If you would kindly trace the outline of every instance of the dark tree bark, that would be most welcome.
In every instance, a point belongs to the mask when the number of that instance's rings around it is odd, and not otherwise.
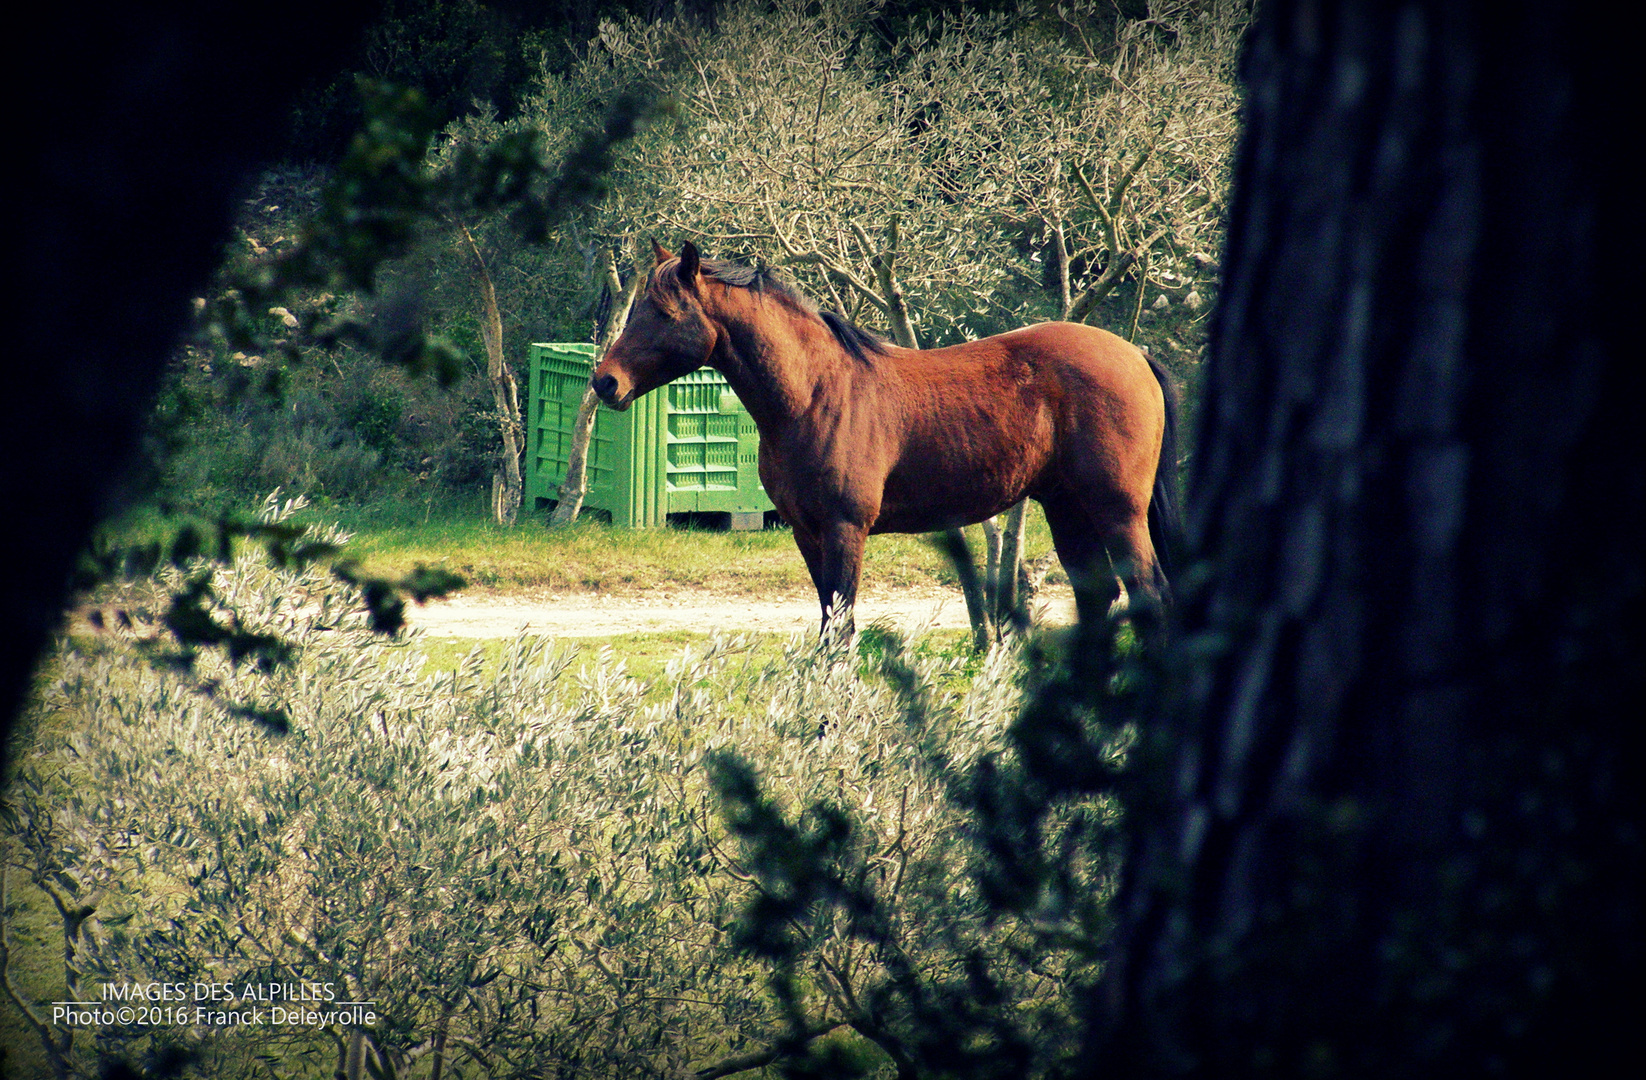
[[[308,80],[337,67],[372,8],[358,0],[327,3],[298,0],[275,9],[199,3],[118,6],[42,5],[15,32],[10,78],[21,91],[4,189],[10,211],[6,383],[0,402],[6,466],[0,469],[0,498],[11,572],[0,627],[0,712],[8,728],[48,634],[61,618],[70,568],[96,520],[109,512],[165,362],[188,318],[190,296],[220,262],[240,188],[260,162],[276,151],[289,102]]]
[[[1638,287],[1639,206],[1610,147],[1632,145],[1638,113],[1617,31],[1537,6],[1277,2],[1263,4],[1247,53],[1248,110],[1192,482],[1191,543],[1212,576],[1182,608],[1166,715],[1145,732],[1127,808],[1134,836],[1111,963],[1094,1002],[1093,1071],[1104,1076],[1372,1076],[1516,1074],[1553,1056],[1570,1076],[1610,1054],[1639,1064],[1641,967],[1642,500],[1643,361],[1626,318]]]

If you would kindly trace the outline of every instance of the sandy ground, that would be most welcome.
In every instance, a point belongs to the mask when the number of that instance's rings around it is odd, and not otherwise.
[[[820,614],[815,599],[800,596],[764,598],[690,590],[660,589],[639,594],[615,596],[584,593],[505,594],[471,589],[421,606],[408,604],[407,622],[431,635],[467,638],[511,637],[525,630],[557,637],[602,637],[628,633],[677,631],[710,632],[715,630],[781,632],[816,628]],[[859,600],[855,619],[860,627],[885,619],[906,631],[920,627],[965,629],[968,624],[960,591],[936,588],[867,592]],[[1073,593],[1067,586],[1042,589],[1037,606],[1041,608],[1040,621],[1051,626],[1074,622]]]

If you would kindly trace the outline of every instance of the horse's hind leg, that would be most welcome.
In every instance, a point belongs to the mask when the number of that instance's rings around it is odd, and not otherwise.
[[[1112,565],[1127,591],[1126,611],[1139,637],[1148,640],[1158,637],[1164,625],[1163,596],[1161,589],[1164,580],[1150,534],[1146,514],[1137,514],[1129,520],[1105,530],[1103,540]]]
[[[1043,502],[1059,558],[1076,591],[1077,611],[1082,622],[1104,618],[1119,595],[1118,583],[1125,583],[1128,611],[1141,637],[1154,637],[1160,614],[1160,597],[1157,588],[1158,566],[1144,513],[1118,518],[1095,517],[1075,500]]]
[[[1102,536],[1083,509],[1071,500],[1056,499],[1041,501],[1059,559],[1075,590],[1078,616],[1083,623],[1093,623],[1105,617],[1118,595],[1117,583]]]

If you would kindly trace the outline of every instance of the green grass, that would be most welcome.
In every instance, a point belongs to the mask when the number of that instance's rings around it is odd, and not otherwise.
[[[603,638],[561,639],[560,648],[572,648],[577,651],[572,664],[573,672],[581,665],[594,663],[603,650],[609,650],[612,660],[622,662],[628,675],[648,685],[647,702],[663,700],[667,692],[667,664],[679,658],[689,648],[707,643],[710,635],[689,631],[673,631],[660,633],[632,633]],[[482,672],[490,673],[509,644],[508,639],[423,638],[415,647],[425,655],[424,674],[454,670],[469,653],[477,649],[482,653]],[[748,634],[756,642],[752,656],[757,663],[779,657],[785,635],[769,634]]]
[[[786,527],[754,532],[723,532],[701,529],[623,529],[590,520],[553,531],[531,522],[506,530],[486,520],[469,519],[427,524],[367,527],[358,531],[349,549],[371,572],[401,575],[420,563],[446,567],[476,584],[500,590],[546,588],[561,591],[629,592],[662,587],[684,587],[753,595],[808,595],[813,588],[806,567]],[[956,584],[952,567],[923,535],[884,535],[869,538],[862,577],[869,589]],[[1028,544],[1029,558],[1050,549],[1049,532],[1037,513]]]
[[[514,529],[499,527],[470,502],[444,506],[414,502],[389,501],[366,507],[324,506],[305,509],[296,520],[312,523],[335,523],[354,534],[346,555],[360,560],[368,573],[400,576],[420,564],[448,568],[477,586],[503,591],[546,589],[561,592],[631,593],[662,587],[693,588],[748,595],[811,596],[812,584],[789,530],[781,526],[756,532],[734,532],[697,528],[630,529],[614,527],[587,516],[569,528],[547,529],[538,517],[525,515]],[[862,580],[868,590],[956,584],[953,568],[924,535],[891,534],[869,537]],[[150,511],[131,516],[110,532],[119,543],[138,544],[160,541],[182,522]],[[1025,543],[1027,559],[1051,551],[1050,534],[1038,505],[1031,504]],[[981,562],[981,529],[966,530],[976,558]]]
[[[507,530],[481,518],[413,525],[392,525],[361,529],[349,546],[349,554],[361,559],[368,573],[403,574],[420,563],[449,568],[477,585],[502,590],[544,588],[559,591],[627,592],[666,586],[706,588],[738,593],[791,594],[810,587],[806,569],[786,529],[742,534],[680,529],[629,530],[590,520],[552,531],[532,521]]]

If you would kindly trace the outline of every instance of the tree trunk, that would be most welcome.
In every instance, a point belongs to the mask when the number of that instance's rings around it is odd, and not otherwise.
[[[591,387],[583,395],[575,418],[566,474],[558,491],[556,507],[549,520],[549,527],[569,525],[578,518],[587,489],[586,478],[587,453],[597,415],[599,400]],[[627,286],[622,283],[612,251],[608,246],[605,255],[605,286],[612,300],[610,316],[604,329],[599,333],[594,358],[594,367],[598,365],[605,353],[621,334],[644,277],[638,266],[634,267]]]
[[[850,226],[870,260],[894,339],[900,346],[910,349],[921,348],[913,328],[905,297],[896,276],[895,267],[899,245],[899,226],[895,217],[888,222],[886,246],[877,250],[864,230],[855,220]]]
[[[1019,598],[1027,592],[1020,588],[1020,581],[1026,574],[1022,560],[1022,531],[1026,510],[1026,501],[1020,501],[1010,509],[981,523],[986,545],[982,623],[985,633],[997,638],[1017,622]]]
[[[462,231],[473,256],[479,293],[482,336],[487,355],[487,369],[496,407],[502,444],[499,463],[493,479],[492,508],[494,519],[498,524],[511,527],[516,523],[523,496],[521,461],[524,427],[520,412],[517,383],[511,367],[504,358],[501,319],[492,278],[476,243],[467,228]]]
[[[1642,368],[1631,306],[1607,295],[1635,278],[1640,208],[1628,172],[1602,159],[1637,108],[1618,35],[1531,5],[1509,13],[1442,2],[1323,4],[1281,0],[1262,7],[1247,48],[1248,106],[1192,482],[1190,545],[1216,576],[1181,608],[1180,651],[1176,687],[1133,755],[1141,770],[1126,799],[1133,836],[1110,961],[1093,1003],[1092,1071],[1107,1076],[1401,1076],[1510,1074],[1553,1058],[1567,1075],[1590,1075],[1600,1059],[1640,1060],[1637,1009],[1642,990],[1640,766],[1643,576]]]
[[[599,399],[591,386],[583,394],[574,421],[571,447],[568,453],[567,470],[557,494],[556,504],[547,525],[551,528],[573,524],[579,516],[587,489],[586,475],[587,467],[587,454],[597,416]]]
[[[999,633],[1001,560],[1002,554],[1002,536],[998,515],[979,523],[983,534],[985,551],[984,559],[982,629],[986,638],[991,639],[997,638]]]
[[[1020,584],[1026,574],[1023,562],[1023,531],[1027,505],[1026,499],[1005,512],[1002,530],[1002,543],[995,585],[996,602],[995,615],[997,625],[1004,626],[1014,621],[1027,598]]]
[[[1138,259],[1136,278],[1137,282],[1133,308],[1126,334],[1126,340],[1136,343],[1138,327],[1145,300],[1149,269],[1149,251],[1145,250]]]
[[[431,1056],[429,1080],[443,1080],[450,1023],[454,1008],[454,1002],[444,1002],[436,1029]]]
[[[1071,261],[1065,232],[1061,219],[1048,218],[1044,220],[1048,230],[1051,265],[1055,276],[1057,293],[1059,301],[1059,320],[1067,320],[1073,305],[1071,278]]]

